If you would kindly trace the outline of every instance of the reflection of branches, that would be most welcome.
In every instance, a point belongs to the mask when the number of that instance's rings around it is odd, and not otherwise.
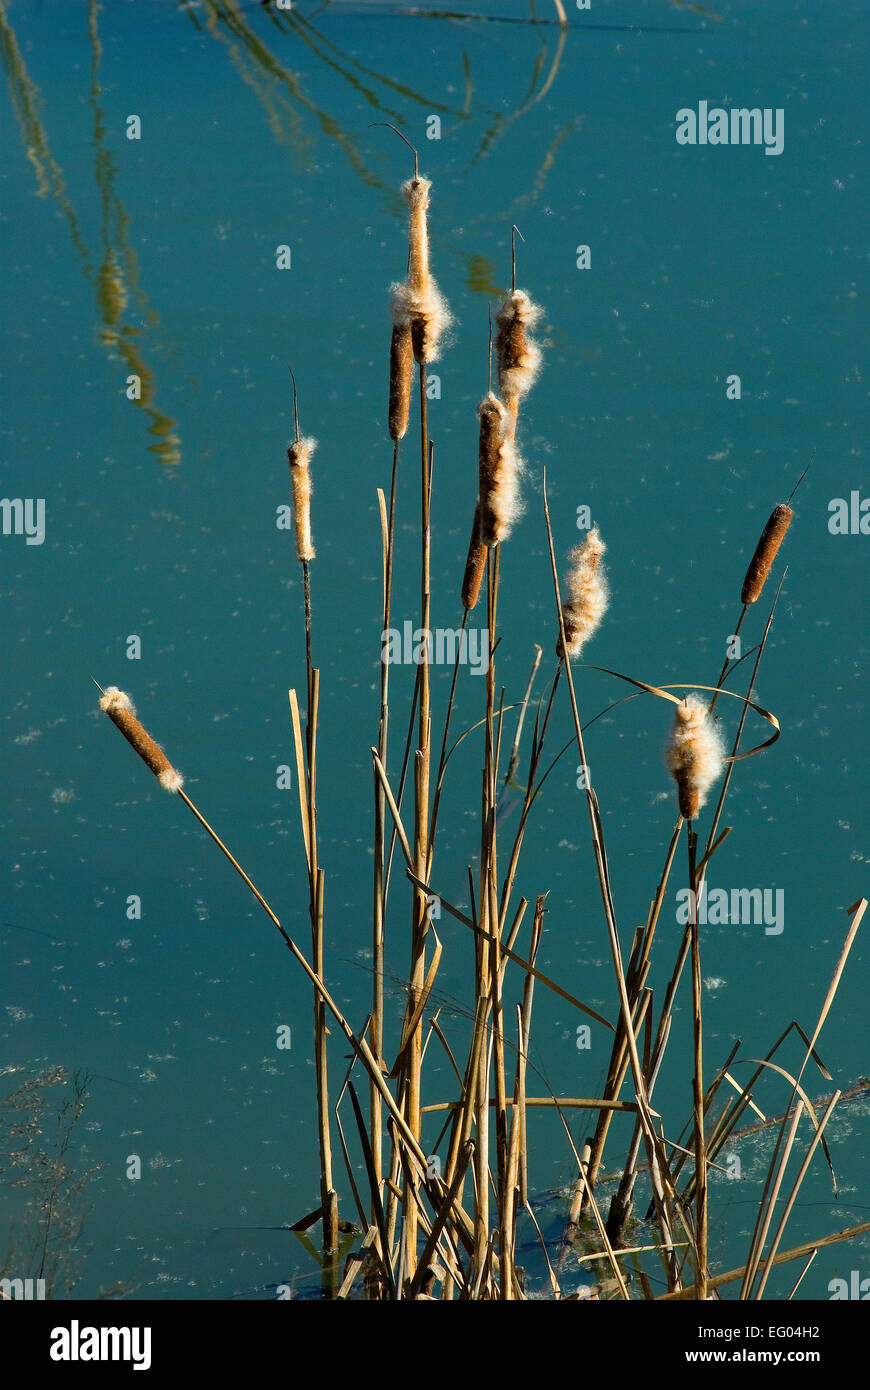
[[[164,464],[174,465],[180,462],[180,441],[175,431],[175,421],[154,406],[155,384],[153,374],[146,364],[135,341],[138,330],[124,323],[123,318],[128,302],[127,284],[133,287],[140,308],[154,325],[158,321],[156,314],[148,313],[147,298],[138,286],[138,264],[129,240],[129,220],[115,191],[116,169],[105,139],[105,123],[100,101],[99,70],[102,54],[97,22],[98,0],[89,0],[88,29],[92,50],[91,81],[91,99],[94,115],[95,176],[101,199],[103,258],[96,284],[96,291],[103,322],[101,340],[108,348],[116,350],[130,372],[139,378],[141,394],[135,402],[150,418],[149,432],[158,439],[150,448]],[[123,250],[123,264],[116,247],[115,242]]]
[[[91,274],[87,250],[72,207],[66,195],[62,172],[51,155],[39,116],[40,93],[38,88],[29,77],[13,31],[7,19],[4,0],[0,0],[0,52],[25,153],[33,167],[37,178],[37,196],[43,197],[49,194],[54,198],[68,224],[75,249],[85,268],[87,275]]]
[[[231,62],[241,78],[252,90],[263,108],[268,126],[278,144],[291,146],[301,163],[306,162],[314,144],[314,138],[306,133],[301,115],[292,102],[281,90],[282,85],[273,73],[220,29],[215,9],[209,9],[206,18],[206,29],[210,36],[224,43],[228,50]]]
[[[272,79],[286,88],[292,99],[315,116],[323,132],[343,150],[354,170],[364,183],[381,189],[385,187],[383,181],[367,167],[358,152],[354,143],[337,122],[305,95],[297,78],[282,66],[267,47],[253,32],[244,20],[235,0],[205,0],[207,11],[207,29],[213,37],[226,43],[232,55],[236,53],[240,62],[242,57],[229,36],[235,37],[247,52],[248,56]],[[250,85],[259,93],[256,83],[252,78]],[[221,25],[226,29],[227,33],[222,32]]]
[[[129,220],[114,190],[115,169],[105,143],[105,126],[98,100],[98,68],[101,51],[96,22],[97,0],[90,0],[88,25],[93,51],[91,96],[95,120],[96,178],[102,200],[102,263],[95,273],[73,208],[66,193],[62,171],[50,153],[47,137],[39,116],[40,90],[29,76],[6,13],[4,0],[0,0],[0,51],[26,156],[35,170],[38,197],[52,196],[69,227],[72,243],[87,280],[95,292],[102,321],[101,342],[118,351],[131,372],[139,376],[143,392],[137,404],[153,419],[149,431],[160,438],[152,449],[164,463],[173,464],[180,460],[179,441],[174,432],[174,421],[153,406],[154,379],[132,337],[139,331],[121,322],[129,300],[128,284],[132,289],[141,311],[152,326],[158,323],[157,315],[148,309],[147,295],[139,287],[137,262],[129,242]]]
[[[355,173],[368,185],[386,191],[383,181],[365,164],[353,139],[332,116],[305,93],[297,76],[283,65],[243,15],[238,0],[204,0],[207,33],[227,46],[233,66],[261,103],[269,126],[278,143],[291,143],[298,153],[308,146],[300,121],[298,107],[315,117],[323,133],[343,150]],[[455,110],[422,96],[407,85],[374,70],[348,55],[317,29],[311,16],[304,18],[292,11],[274,11],[270,5],[268,18],[282,34],[299,38],[326,67],[346,80],[358,95],[380,113],[388,114],[398,126],[406,124],[403,115],[382,104],[374,90],[354,74],[361,74],[433,112],[450,113],[465,121],[471,117],[473,90],[471,66],[466,51],[462,53],[464,84],[463,105]],[[556,79],[567,42],[567,30],[561,26],[551,56],[548,42],[543,42],[534,59],[527,90],[509,115],[479,106],[491,119],[471,164],[488,156],[514,123],[546,96]],[[537,201],[561,143],[576,125],[572,122],[557,134],[525,204]],[[433,17],[431,12],[405,11],[406,16]],[[484,18],[444,12],[442,18]],[[552,23],[548,21],[517,20],[521,23]],[[396,199],[396,212],[402,206]]]
[[[402,120],[401,115],[391,108],[382,105],[372,90],[334,59],[328,56],[325,50],[329,48],[336,53],[340,53],[335,45],[328,42],[318,31],[290,12],[283,12],[293,32],[301,38],[325,65],[342,76],[361,97],[378,112],[388,114],[395,120]]]
[[[485,133],[479,149],[472,161],[472,165],[487,156],[504,135],[525,113],[532,106],[538,103],[549,90],[555,80],[561,61],[567,39],[567,29],[561,28],[548,74],[539,92],[537,86],[547,58],[547,46],[543,45],[534,63],[531,79],[527,93],[515,110],[507,116],[498,114],[490,127]]]
[[[310,19],[304,19],[295,13],[284,11],[285,20],[302,33],[303,37],[316,35],[317,41],[357,69],[395,91],[399,94],[425,107],[428,112],[450,113],[450,107],[419,94],[407,85],[363,65],[357,60],[346,55],[331,41],[314,29]],[[338,67],[349,80],[354,83],[352,76]]]
[[[532,190],[528,193],[515,200],[514,208],[528,207],[533,205],[540,197],[559,148],[571,133],[581,127],[585,117],[579,116],[571,119],[557,132],[536,174]]]
[[[84,1224],[85,1210],[81,1202],[85,1186],[97,1167],[81,1170],[71,1163],[74,1130],[87,1105],[89,1074],[77,1072],[71,1079],[63,1068],[55,1067],[18,1087],[0,1102],[0,1180],[10,1187],[23,1188],[29,1194],[24,1225],[17,1248],[11,1246],[0,1260],[2,1277],[45,1279],[46,1297],[68,1296],[77,1280],[73,1257]],[[42,1138],[49,1126],[47,1089],[72,1084],[72,1092],[56,1111],[54,1139]]]

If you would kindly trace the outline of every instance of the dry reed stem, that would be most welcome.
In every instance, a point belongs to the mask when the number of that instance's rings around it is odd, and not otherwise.
[[[696,835],[690,830],[688,836],[689,885],[692,891],[690,898],[690,919],[692,966],[692,1003],[694,1058],[693,1081],[695,1172],[695,1235],[697,1246],[697,1268],[696,1283],[699,1301],[705,1300],[707,1287],[708,1209],[707,1158],[704,1119],[702,1028],[702,986],[700,952],[700,938],[697,908]]]
[[[766,580],[784,538],[793,518],[793,511],[787,503],[781,503],[774,508],[762,533],[746,573],[741,594],[741,600],[744,605],[754,604],[761,595]]]
[[[287,450],[291,476],[297,556],[302,563],[310,562],[316,555],[312,540],[310,512],[312,489],[310,470],[310,461],[316,446],[316,440],[309,437],[298,439],[291,443]]]
[[[516,1005],[518,1038],[517,1061],[514,1085],[513,1104],[502,1220],[502,1254],[513,1272],[516,1237],[517,1198],[524,1203],[528,1199],[527,1182],[527,1170],[526,1109],[528,1102],[526,1091],[526,1079],[534,990],[534,977],[529,973],[525,980],[522,1005]],[[534,964],[543,929],[546,895],[542,895],[537,900],[530,947],[530,961]],[[503,1289],[502,1298],[511,1297]]]
[[[784,1138],[790,1107],[799,1093],[804,1100],[800,1087],[800,1082],[834,1000],[852,946],[868,905],[868,900],[861,898],[850,909],[853,917],[818,1019],[799,1072],[795,1080],[791,1098],[782,1123],[761,1200],[740,1295],[741,1299],[749,1298],[760,1261],[764,1243],[773,1214],[773,1197],[768,1202],[768,1192],[772,1184],[778,1182],[784,1169],[784,1162],[780,1162],[780,1170],[774,1180],[773,1173]]]
[[[99,706],[105,712],[156,777],[164,789],[173,792],[179,792],[183,785],[183,779],[159,746],[146,731],[136,716],[133,704],[129,696],[115,686],[109,686],[101,695]]]
[[[652,1078],[656,1077],[661,1066],[669,1034],[674,999],[691,946],[691,925],[686,925],[675,965],[666,993],[651,1059]],[[734,759],[737,755],[749,706],[744,703],[716,810],[712,822],[705,851],[697,872],[697,892],[700,893],[706,873],[706,867],[715,847],[721,844],[724,834],[714,841],[735,765]],[[763,636],[757,651],[753,670],[749,683],[749,690],[755,688],[760,667],[776,608],[776,598],[770,610]],[[683,823],[682,818],[678,821],[669,849],[660,889],[666,881],[669,865],[676,847],[676,842]],[[626,1176],[633,1172],[637,1164],[638,1150],[636,1133],[625,1169]],[[745,606],[737,626],[738,632],[746,611]],[[716,697],[715,692],[710,705],[711,713]],[[753,1085],[760,1070],[748,1085]],[[717,685],[721,686],[724,670]],[[768,1057],[776,1050],[777,1042]],[[604,1144],[598,1154],[599,1161]]]
[[[834,1110],[843,1093],[837,1089],[831,1099],[818,1125],[786,1202],[778,1227],[771,1241],[764,1268],[755,1295],[756,1302],[761,1300],[787,1223],[817,1147],[822,1140],[823,1133]],[[796,1108],[796,1114],[801,1113],[802,1107],[800,1102]]]
[[[657,1074],[663,1060],[670,1026],[673,1003],[685,963],[689,956],[691,941],[691,927],[686,926],[671,979],[667,988],[652,1056],[652,1073]],[[735,765],[749,706],[744,703],[717,805],[712,821],[703,858],[700,863],[697,876],[697,890],[700,894],[706,872],[706,867],[715,844],[720,844],[723,837],[715,838]],[[776,608],[778,593],[769,613],[763,637],[758,647],[748,689],[753,690],[756,685],[761,664]],[[676,840],[682,825],[682,818],[677,824],[668,854],[671,859],[676,846]],[[745,606],[737,628],[739,629],[746,611]],[[710,706],[711,712],[715,701],[715,693]]]
[[[445,717],[437,775],[435,781],[435,789],[429,831],[429,839],[426,876],[427,881],[431,875],[435,840],[442,788],[448,755],[447,745],[454,704],[462,648],[461,641],[457,644],[456,655]],[[468,614],[467,609],[463,614],[460,632],[464,634],[467,626]]]
[[[375,1053],[379,1060],[383,1057],[383,1035],[386,890],[385,877],[385,793],[374,773],[375,814],[373,846],[374,856],[372,939],[373,989],[371,1028],[370,1036]],[[399,452],[399,438],[394,436],[389,512],[387,516],[382,492],[378,490],[382,522],[383,605],[383,631],[388,631],[390,624],[397,479]],[[370,1083],[370,1138],[375,1172],[379,1183],[383,1175],[383,1133],[381,1104],[376,1088]],[[378,755],[383,766],[387,760],[389,717],[389,663],[382,662],[380,677],[380,710],[378,732]],[[408,341],[408,389],[412,370],[412,355]],[[384,1250],[380,1253],[385,1261],[388,1252]]]
[[[417,746],[414,765],[414,833],[413,860],[415,873],[419,880],[426,876],[428,857],[429,779],[431,748],[431,725],[429,707],[429,664],[423,661],[418,667],[419,709]],[[425,355],[418,358],[419,386],[421,499],[421,612],[420,627],[428,634],[430,627],[430,497],[432,457],[428,434]],[[424,988],[426,938],[429,924],[427,892],[415,887],[412,910],[410,981],[406,1020],[413,1017]],[[403,1080],[406,1084],[405,1105],[409,1127],[417,1139],[420,1133],[422,1046],[422,1020],[420,1016],[408,1039],[407,1062],[403,1070]],[[403,1247],[408,1276],[412,1279],[416,1271],[418,1203],[414,1184],[405,1184]]]
[[[856,1238],[870,1230],[870,1220],[835,1233],[805,1242],[787,1251],[778,1253],[771,1263],[775,1266],[801,1258],[827,1246]],[[710,1278],[708,1282],[708,1290],[716,1290],[743,1277],[748,1266],[744,1266]],[[695,1285],[691,1285],[679,1290],[659,1296],[656,1301],[692,1300],[697,1297]]]
[[[508,957],[520,966],[524,971],[529,972],[547,988],[610,1031],[615,1031],[614,1026],[607,1019],[560,986],[553,980],[503,943],[501,949],[502,955]],[[491,936],[474,921],[449,902],[443,895],[438,894],[441,907],[485,941],[489,942]],[[408,878],[419,886],[425,887],[424,881],[416,879],[410,868],[407,873]]]
[[[603,841],[604,836],[596,794],[588,785],[585,790],[596,866],[623,1021],[629,1046],[633,1081],[638,1105],[638,1112],[643,1128],[658,1216],[665,1248],[673,1248],[673,1241],[665,1202],[675,1196],[669,1177],[667,1158],[655,1132],[649,1108],[645,1082],[631,1022],[631,1009],[627,994],[618,932]],[[563,650],[567,646],[554,545],[548,505],[545,469],[543,481],[543,502],[556,604]],[[565,666],[576,738],[581,765],[588,768],[570,661],[566,661]]]

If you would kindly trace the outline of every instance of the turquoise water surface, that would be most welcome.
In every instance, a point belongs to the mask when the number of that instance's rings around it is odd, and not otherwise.
[[[774,747],[738,765],[723,822],[734,828],[709,868],[711,887],[783,891],[782,931],[738,922],[704,929],[705,1057],[711,1075],[739,1038],[738,1079],[793,1020],[812,1032],[849,925],[848,908],[867,891],[865,536],[830,532],[832,499],[867,496],[867,8],[865,3],[596,1],[560,30],[548,0],[469,0],[467,15],[438,6],[301,1],[290,11],[233,0],[72,0],[62,5],[0,0],[4,70],[2,200],[5,286],[1,495],[44,502],[44,534],[1,536],[3,792],[0,846],[0,1096],[54,1066],[91,1076],[69,1163],[84,1173],[75,1294],[89,1298],[117,1286],[132,1298],[273,1298],[280,1284],[316,1284],[316,1261],[287,1227],[319,1202],[310,989],[259,908],[180,801],[164,794],[99,712],[91,678],[129,690],[146,725],[185,774],[187,791],[306,950],[308,911],[287,689],[305,687],[301,580],[290,531],[278,529],[292,426],[287,364],[296,371],[302,429],[314,435],[314,658],[321,671],[319,812],[331,989],[356,1028],[370,1005],[372,744],[377,740],[381,582],[378,488],[389,489],[391,453],[385,427],[390,284],[404,275],[406,147],[377,121],[400,126],[432,181],[432,266],[456,319],[428,409],[434,442],[432,624],[453,629],[477,485],[475,406],[487,387],[487,310],[510,281],[511,224],[519,227],[518,280],[543,307],[544,370],[523,411],[525,515],[501,554],[499,682],[508,703],[522,698],[537,642],[544,649],[536,699],[554,676],[555,613],[541,491],[544,467],[560,568],[586,505],[608,544],[611,610],[583,660],[655,684],[714,684],[740,609],[740,584],[762,525],[813,459],[774,578],[787,572],[755,696],[783,727]],[[531,818],[515,895],[551,894],[538,967],[608,1018],[618,1009],[575,751],[568,748]],[[602,814],[624,952],[648,912],[677,810],[663,755],[671,710],[646,695],[616,707],[589,729],[587,751]],[[820,1155],[794,1209],[785,1246],[869,1219],[867,1093],[841,1106],[828,1131],[840,1196]],[[610,1056],[603,1029],[582,1049],[570,1005],[538,989],[531,1060],[538,1094],[599,1096]],[[480,845],[480,733],[469,737],[446,782],[433,885],[463,910]],[[867,1076],[867,945],[860,931],[818,1048],[843,1090]],[[713,1176],[712,1258],[724,1270],[744,1261],[770,1147],[762,1137],[740,1147],[745,1182]],[[783,147],[677,143],[677,112],[699,106],[782,111]],[[575,1162],[558,1118],[534,1113],[531,1177],[545,1232],[558,1237]],[[411,434],[400,464],[393,620],[418,622],[418,474]],[[655,1100],[674,1138],[691,1115],[691,1007],[687,975]],[[445,914],[437,1002],[459,1053],[467,1037],[471,936]],[[388,1033],[399,1040],[410,906],[397,862],[389,928]],[[870,1271],[867,1236],[821,1251],[795,1297],[825,1299],[835,1275]],[[686,869],[683,843],[658,933],[651,983],[660,1003],[679,938],[676,893]],[[579,666],[574,677],[584,720],[631,692],[611,674]],[[0,1166],[0,1251],[17,1248],[27,1195]],[[395,667],[391,773],[398,776],[414,667]],[[484,680],[459,673],[455,732],[483,718]],[[548,742],[553,755],[572,738],[571,709],[561,686]],[[451,1099],[454,1074],[432,1045],[429,1097]],[[451,670],[432,667],[434,736],[439,742]],[[781,1114],[790,1089],[773,1076],[758,1087],[764,1114]],[[743,630],[749,647],[761,639],[774,583]],[[774,1273],[767,1296],[786,1298],[802,1266]],[[337,1092],[348,1048],[333,1034],[330,1074]],[[604,1161],[615,1167],[631,1130],[617,1123]],[[744,747],[763,742],[771,727],[750,713]],[[812,1097],[833,1089],[812,1065],[804,1078]],[[779,1056],[788,1069],[804,1058],[794,1034]],[[337,1169],[343,1216],[354,1217],[345,1171]],[[733,735],[740,706],[726,699],[719,710]]]

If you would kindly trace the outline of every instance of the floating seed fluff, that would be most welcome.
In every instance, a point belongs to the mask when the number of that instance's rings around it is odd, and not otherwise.
[[[724,750],[721,733],[706,704],[697,694],[692,693],[677,706],[666,757],[667,765],[677,784],[680,815],[687,820],[694,819],[705,802],[709,789],[722,773],[724,758]]]
[[[157,777],[161,785],[167,790],[173,792],[182,790],[183,778],[172,765],[163,751],[149,735],[138,720],[130,697],[118,688],[111,686],[105,690],[99,702],[100,707],[109,717],[149,768]]]

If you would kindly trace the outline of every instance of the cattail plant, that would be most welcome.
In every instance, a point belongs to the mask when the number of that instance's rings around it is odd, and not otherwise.
[[[526,293],[516,288],[516,228],[512,227],[512,288],[497,314],[496,356],[500,400],[490,391],[478,409],[480,424],[479,457],[479,491],[461,592],[461,601],[467,613],[478,601],[487,555],[487,548],[507,538],[521,511],[519,487],[523,466],[515,445],[519,405],[534,383],[541,366],[541,353],[538,344],[528,335],[542,313]]]
[[[310,513],[313,440],[300,436],[294,384],[295,439],[288,448],[298,558],[305,577],[307,714],[304,738],[296,690],[289,691],[308,889],[312,953],[304,953],[182,787],[181,776],[138,721],[128,696],[115,687],[100,692],[100,705],[153,773],[186,804],[263,908],[313,988],[321,1206],[295,1224],[299,1232],[323,1222],[323,1293],[344,1300],[363,1282],[368,1298],[435,1298],[524,1300],[530,1293],[517,1266],[517,1218],[523,1208],[539,1233],[555,1297],[563,1294],[530,1200],[528,1132],[541,1106],[599,1116],[593,1140],[574,1152],[588,1216],[581,1237],[621,1298],[657,1295],[641,1267],[629,1292],[626,1259],[651,1246],[621,1249],[644,1144],[651,1210],[669,1297],[705,1297],[707,1289],[707,1172],[749,1100],[761,1068],[720,1113],[717,1093],[732,1057],[704,1087],[701,959],[697,908],[693,906],[656,1026],[649,974],[653,941],[679,838],[686,834],[694,904],[705,874],[738,752],[739,729],[702,854],[693,823],[726,760],[712,707],[694,692],[677,705],[666,763],[677,784],[680,811],[646,924],[637,926],[626,960],[612,889],[618,861],[607,854],[604,794],[585,786],[595,868],[614,969],[617,1012],[605,1019],[537,967],[548,894],[539,893],[528,947],[519,939],[529,901],[516,895],[523,838],[552,765],[543,753],[559,684],[568,690],[580,762],[588,766],[571,664],[598,628],[609,604],[603,542],[596,527],[571,552],[567,583],[561,591],[543,473],[543,500],[559,636],[551,693],[537,708],[524,787],[516,781],[523,718],[531,697],[537,659],[522,704],[505,778],[505,693],[496,682],[500,547],[518,514],[521,465],[514,443],[519,412],[541,362],[531,333],[541,313],[516,283],[514,254],[512,288],[497,314],[498,379],[479,405],[478,499],[462,588],[463,632],[486,571],[486,625],[488,640],[484,718],[466,732],[483,731],[477,882],[469,869],[469,910],[440,895],[448,883],[434,856],[439,800],[449,757],[465,743],[465,732],[448,753],[448,733],[460,663],[458,645],[430,814],[431,715],[428,661],[418,666],[400,770],[388,760],[389,665],[381,662],[379,739],[374,754],[373,996],[370,1014],[354,1028],[325,986],[324,879],[317,830],[319,672],[312,663],[309,568],[314,556]],[[402,188],[409,207],[408,278],[394,289],[388,423],[394,461],[389,507],[379,490],[383,546],[383,627],[389,627],[398,444],[407,434],[415,359],[418,371],[420,448],[420,627],[429,632],[432,446],[428,436],[425,375],[449,316],[429,271],[428,211],[431,185],[415,174]],[[534,989],[544,987],[612,1033],[613,1045],[603,1093],[565,1097],[526,1094],[534,1078],[531,1020]],[[352,1104],[369,1192],[364,1191],[341,1124],[337,1127],[362,1239],[338,1275],[338,1204],[333,1172],[327,1067],[328,1017],[357,1064],[337,1099]],[[687,1148],[670,1116],[650,1110],[682,972],[692,953],[694,1149]],[[387,811],[413,896],[406,1000],[397,1052],[385,1040],[386,917],[393,849],[387,849]],[[433,992],[445,942],[428,910],[434,901],[474,936],[470,1039],[461,1055]],[[863,1231],[864,1225],[778,1255],[776,1245],[813,1150],[809,1151],[770,1245],[766,1236],[783,1203],[780,1187],[800,1116],[789,1101],[788,1136],[762,1202],[743,1289],[762,1291],[773,1264]],[[610,1119],[621,1112],[634,1114],[634,1137],[607,1232],[594,1189]],[[756,602],[792,516],[787,502],[774,510],[744,582],[743,606]],[[866,903],[861,900],[803,1066],[809,1062]],[[436,1064],[435,1103],[423,1103],[430,1049],[442,1048],[452,1067]],[[363,1073],[370,1092],[368,1129],[355,1089]],[[524,793],[518,825],[507,825],[511,791]],[[505,1014],[505,988],[522,997],[514,1018]],[[568,1223],[572,1239],[581,1232],[577,1200]],[[759,644],[749,690],[754,687],[768,631]],[[693,1172],[677,1189],[682,1165],[694,1158]],[[709,1282],[711,1289],[741,1273],[732,1271]],[[402,801],[413,787],[413,814]],[[811,1142],[817,1145],[830,1107]],[[628,1078],[632,1094],[619,1099]]]
[[[744,605],[754,604],[759,598],[771,568],[793,518],[793,512],[788,503],[781,503],[774,508],[762,533],[746,573],[741,592],[741,600]]]
[[[504,301],[496,316],[498,329],[496,341],[499,393],[509,413],[511,428],[515,433],[520,403],[532,388],[541,367],[541,349],[530,333],[540,319],[542,311],[524,291],[514,288]]]
[[[476,606],[485,569],[488,550],[480,538],[480,506],[478,501],[475,512],[461,591],[461,600],[466,612],[472,609]]]
[[[452,318],[430,270],[428,223],[431,182],[420,177],[417,153],[401,132],[392,127],[414,152],[414,176],[401,186],[409,211],[409,247],[406,279],[391,288],[392,329],[388,431],[394,442],[393,475],[385,563],[385,629],[389,608],[398,442],[407,429],[412,369],[407,340],[418,367],[419,395],[421,501],[421,592],[420,627],[428,633],[430,613],[430,495],[432,452],[428,434],[426,367],[437,357],[442,337]],[[428,925],[426,892],[419,886],[414,890],[410,982],[401,1071],[405,1113],[411,1134],[419,1137],[421,1120],[422,1024],[417,1005],[424,987]],[[428,664],[423,662],[418,674],[417,743],[415,754],[413,863],[416,876],[422,882],[426,875],[429,815],[430,729],[430,688]],[[384,863],[384,798],[376,783],[376,826],[373,943],[375,986],[371,1036],[377,1048],[381,1044],[383,1011],[382,986],[385,905],[388,880]],[[403,1258],[408,1275],[415,1275],[417,1257],[418,1190],[416,1180],[406,1177],[404,1192]],[[381,1102],[371,1091],[372,1147],[374,1171],[381,1176]],[[378,744],[378,759],[385,762],[388,711],[386,666],[381,677],[381,715]],[[394,1138],[387,1220],[388,1228],[395,1222],[400,1159]]]
[[[297,437],[287,449],[291,477],[297,557],[304,565],[314,559],[316,554],[312,539],[310,512],[312,489],[310,469],[310,462],[316,447],[316,440],[310,437],[304,438]]]
[[[388,415],[388,429],[390,438],[395,442],[403,438],[407,430],[409,420],[410,398],[414,358],[410,323],[393,324],[390,352],[390,377]]]
[[[449,309],[429,271],[429,251],[427,217],[431,182],[416,175],[401,186],[409,208],[409,260],[406,280],[392,286],[392,310],[394,329],[410,328],[413,354],[418,364],[427,364],[437,357],[441,338],[451,321]]]
[[[567,597],[562,606],[562,617],[565,634],[565,648],[560,633],[557,643],[556,654],[561,661],[566,654],[573,659],[579,657],[585,644],[598,628],[605,614],[609,600],[609,590],[601,561],[606,549],[597,527],[592,527],[583,541],[573,549],[570,556],[571,567],[565,582]]]
[[[150,736],[137,718],[133,704],[129,696],[117,687],[111,685],[101,695],[99,706],[105,712],[157,778],[163,788],[171,792],[180,792],[183,785],[183,777],[174,767],[161,748]]]
[[[704,701],[698,695],[690,694],[677,707],[667,752],[667,765],[677,784],[680,814],[687,820],[694,820],[704,803],[711,787],[721,774],[725,756],[721,732]]]
[[[312,663],[312,623],[310,563],[315,557],[310,518],[312,490],[310,464],[317,441],[300,435],[296,381],[292,372],[295,438],[287,450],[291,476],[297,557],[303,570],[307,708],[305,754],[308,775],[300,777],[300,804],[306,828],[305,840],[309,882],[309,910],[312,934],[312,965],[319,979],[324,979],[324,920],[323,915],[324,873],[318,862],[318,843],[316,821],[317,726],[319,703],[319,672]],[[331,1288],[335,1272],[333,1256],[338,1240],[338,1211],[336,1194],[333,1186],[328,1088],[326,1011],[322,994],[314,988],[314,1030],[317,1106],[321,1169],[321,1215],[323,1246],[327,1258],[324,1264],[324,1287]],[[293,691],[290,703],[295,710],[295,695]],[[301,765],[301,747],[296,750]]]
[[[486,547],[491,547],[507,539],[520,512],[519,481],[522,466],[513,441],[506,429],[508,413],[502,402],[490,391],[478,407],[479,429],[479,490],[477,516],[479,541]]]

